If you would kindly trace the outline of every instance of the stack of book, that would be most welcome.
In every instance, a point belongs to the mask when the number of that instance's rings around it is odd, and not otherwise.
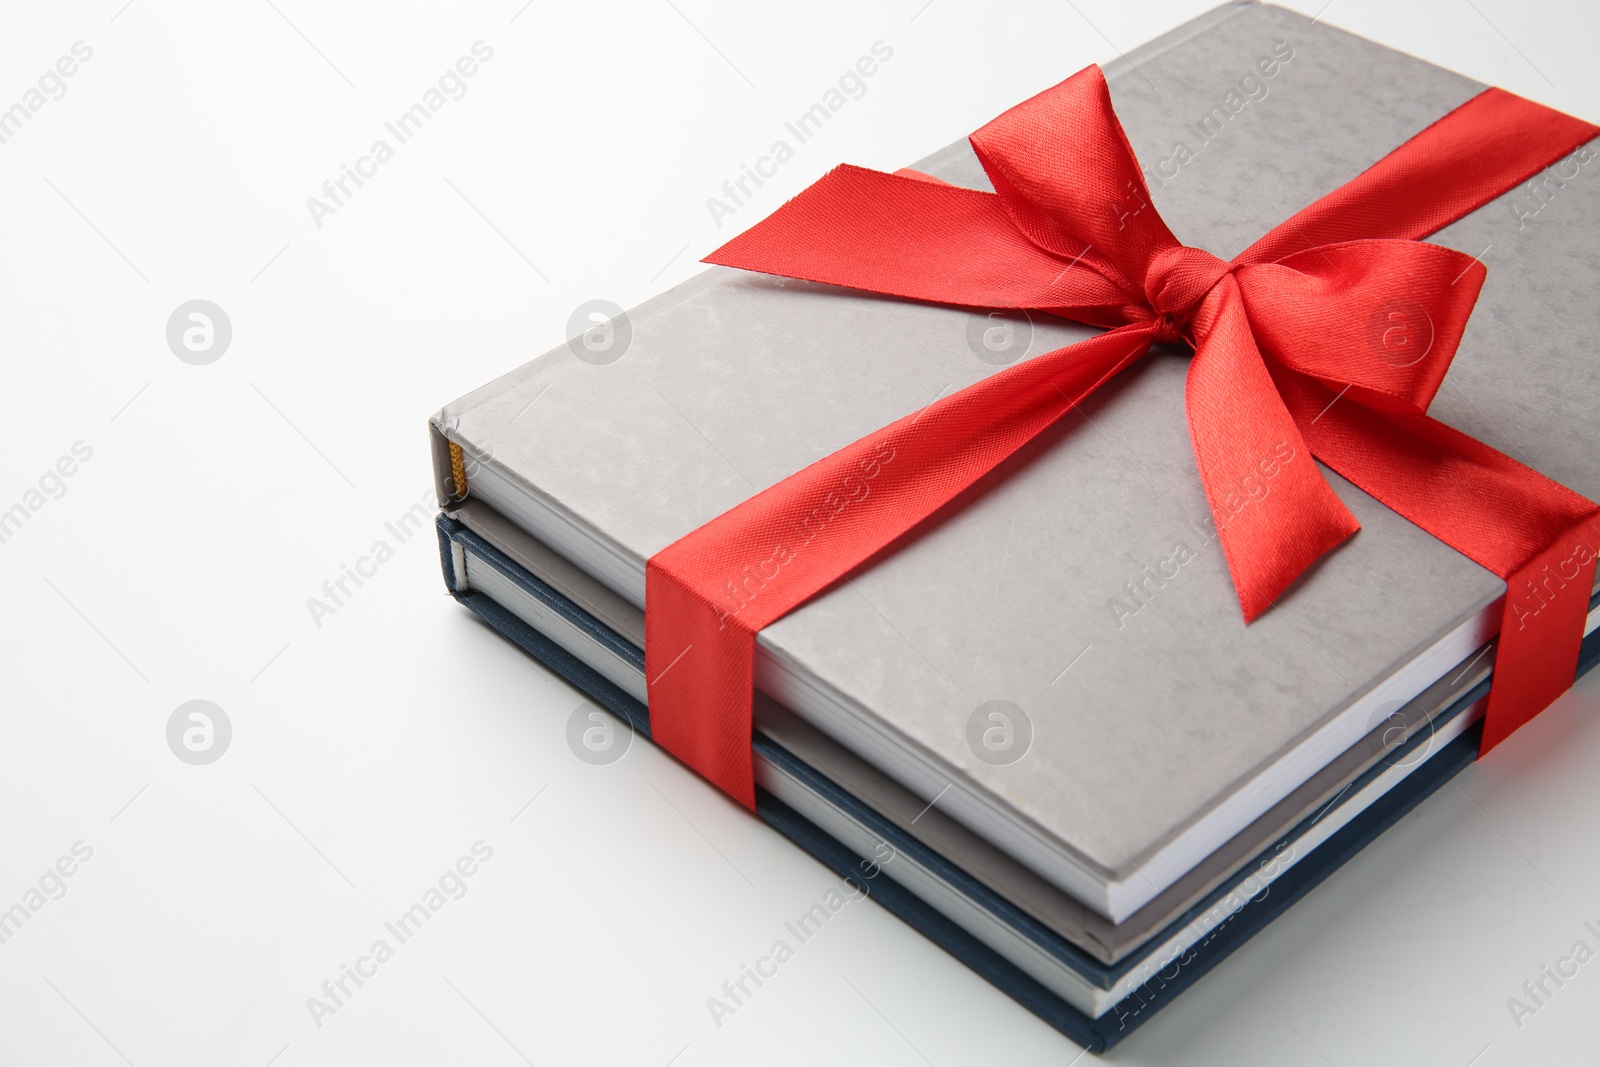
[[[1073,1039],[1101,1051],[1126,1035],[1474,759],[1505,583],[1330,472],[1323,472],[1364,530],[1306,574],[1265,617],[1245,626],[1187,440],[1183,407],[1186,354],[1174,349],[1143,359],[884,558],[761,632],[756,651],[757,813],[842,876],[867,879],[872,897]],[[646,559],[708,520],[829,453],[1005,365],[1092,335],[1092,329],[1041,315],[1002,317],[715,267],[447,406],[432,421],[443,573],[455,597],[605,708],[649,735],[643,656]],[[1231,3],[1104,66],[1116,111],[1145,170],[1155,205],[1180,239],[1226,258],[1484,89],[1468,79],[1279,8]],[[1432,415],[1505,450],[1589,498],[1600,496],[1600,374],[1589,307],[1600,278],[1600,186],[1558,175],[1565,163],[1432,238],[1473,255],[1493,244],[1488,280]],[[989,187],[965,140],[914,166],[961,187]],[[1592,600],[1579,673],[1600,656]],[[1241,496],[1243,507],[1273,490],[1268,477]],[[1316,462],[1286,444],[1281,464]]]

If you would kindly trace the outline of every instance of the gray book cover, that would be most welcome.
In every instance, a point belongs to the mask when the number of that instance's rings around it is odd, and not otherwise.
[[[1434,678],[1396,681],[1419,656],[1453,633],[1480,644],[1489,634],[1473,622],[1503,594],[1503,582],[1329,472],[1324,474],[1364,527],[1252,625],[1243,624],[1196,471],[1183,412],[1185,352],[1156,350],[885,559],[762,632],[757,683],[792,708],[793,678],[821,688],[887,736],[1111,880],[1138,878],[1167,844],[1220,809],[1265,811],[1296,784],[1263,785],[1263,771],[1327,731],[1357,702],[1413,695]],[[593,574],[634,606],[643,606],[644,560],[693,528],[826,454],[1015,360],[1084,338],[1094,331],[1038,315],[1015,326],[1007,352],[984,344],[987,315],[715,268],[628,313],[631,337],[620,359],[599,362],[566,345],[445,407],[434,429],[533,501],[559,530],[534,531],[560,551],[563,534],[599,543],[609,562]],[[1148,177],[1155,205],[1181,240],[1227,258],[1296,210],[1347,181],[1484,86],[1283,9],[1236,4],[1106,68],[1114,105]],[[1600,205],[1592,146],[1431,238],[1485,260],[1489,278],[1432,414],[1592,498],[1600,494],[1600,369],[1597,362]],[[1026,755],[1002,766],[983,760],[967,738],[975,710],[998,699],[1016,706],[1032,727]],[[958,186],[987,187],[964,139],[918,166]],[[1334,753],[1355,744],[1374,723],[1345,723]],[[931,798],[937,783],[907,783]]]

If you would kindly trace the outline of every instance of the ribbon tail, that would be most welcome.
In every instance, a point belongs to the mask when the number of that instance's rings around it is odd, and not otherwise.
[[[1059,255],[1036,245],[1014,227],[996,194],[956,187],[934,180],[843,165],[836,167],[769,216],[707,256],[705,262],[913,299],[971,307],[1040,309],[1101,326],[1127,321],[1123,310],[1138,299],[1097,273],[1092,258]]]
[[[1373,497],[1508,582],[1480,753],[1485,753],[1539,713],[1573,684],[1600,544],[1600,507],[1520,462],[1426,415],[1383,412],[1340,396],[1319,381],[1280,367],[1273,376],[1316,456]]]
[[[1229,276],[1211,291],[1195,318],[1196,351],[1187,376],[1186,397],[1190,434],[1201,478],[1246,621],[1254,621],[1309,565],[1357,531],[1360,525],[1322,477],[1257,348],[1236,282]]]
[[[731,509],[649,558],[646,571],[646,680],[652,736],[658,743],[748,808],[755,803],[751,739],[755,634],[853,571],[954,499],[1148,350],[1153,330],[1147,325],[1132,325],[1023,361],[939,400],[816,462]]]

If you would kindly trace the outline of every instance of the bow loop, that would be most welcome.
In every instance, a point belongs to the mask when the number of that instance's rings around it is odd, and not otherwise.
[[[1099,68],[1091,66],[1002,114],[970,136],[971,144],[1013,225],[1034,245],[1084,265],[1121,285],[1135,304],[1143,289],[1139,284],[1153,255],[1180,245],[1154,208],[1140,166],[1111,106],[1108,87]]]
[[[1486,274],[1482,264],[1468,255],[1435,245],[1405,240],[1357,240],[1319,247],[1288,255],[1276,263],[1236,267],[1235,271],[1257,346],[1265,356],[1380,410],[1408,414],[1425,413],[1448,370]]]

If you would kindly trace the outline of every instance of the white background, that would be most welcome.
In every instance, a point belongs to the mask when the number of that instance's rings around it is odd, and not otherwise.
[[[79,39],[94,55],[0,152],[1,509],[12,506],[80,439],[94,454],[0,551],[0,909],[17,901],[78,840],[94,854],[0,951],[0,1064],[420,1064],[1073,1063],[1080,1050],[872,903],[851,904],[719,1030],[704,1003],[839,880],[645,743],[611,766],[586,766],[567,749],[566,719],[581,700],[445,596],[431,530],[399,546],[385,528],[429,489],[424,418],[446,401],[562,341],[571,310],[595,296],[628,306],[694,273],[696,259],[840,160],[892,169],[950,142],[1036,90],[1197,15],[1209,2],[1071,4],[651,1],[628,4],[204,2],[100,0],[8,6],[0,26],[0,107],[10,106]],[[1600,962],[1591,963],[1518,1029],[1505,1001],[1600,921],[1594,818],[1600,799],[1600,681],[1592,678],[1342,870],[1113,1053],[1124,1064],[1592,1064]],[[1600,118],[1594,5],[1475,0],[1402,4],[1336,0],[1325,20],[1589,119]],[[704,204],[880,38],[895,54],[846,108],[720,231]],[[467,87],[319,228],[305,205],[480,38],[495,50]],[[319,1027],[306,1004],[478,840],[494,850],[467,888]],[[216,301],[232,319],[232,346],[210,366],[180,363],[164,340],[168,315],[194,297]],[[181,763],[164,739],[172,710],[194,697],[216,701],[232,719],[232,747],[209,767]],[[397,553],[320,627],[305,602],[382,537]]]

